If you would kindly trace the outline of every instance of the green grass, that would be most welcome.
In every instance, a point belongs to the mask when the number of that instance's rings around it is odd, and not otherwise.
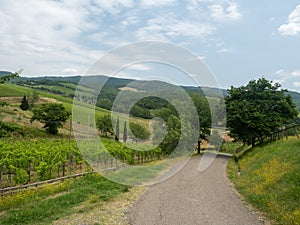
[[[113,174],[107,173],[105,173],[105,176],[112,180],[117,182],[120,183],[131,185],[131,186],[142,185],[153,182],[154,179],[161,173],[166,169],[168,168],[168,161],[166,162],[162,162],[162,163],[157,161],[157,162],[148,163],[143,166],[133,166],[126,168],[122,169],[118,172]]]
[[[30,94],[33,92],[32,89],[27,88],[15,85],[9,84],[1,84],[0,87],[0,97],[19,97]]]
[[[241,171],[240,177],[238,176],[235,164],[233,160],[230,160],[228,167],[228,173],[229,177],[233,182],[236,188],[245,198],[245,200],[251,203],[255,207],[266,214],[271,219],[277,222],[275,224],[283,224],[287,225],[291,224],[300,224],[300,145],[300,141],[294,138],[288,139],[290,140],[278,141],[274,143],[257,146],[240,158],[239,163]]]
[[[243,147],[243,144],[239,142],[227,142],[223,143],[221,150],[221,152],[226,153],[234,154],[238,152],[236,151],[240,151]]]
[[[73,213],[82,213],[93,208],[93,204],[101,204],[101,202],[105,202],[120,194],[128,191],[128,186],[117,184],[110,181],[97,174],[91,174],[75,180],[71,180],[55,185],[49,185],[40,189],[31,190],[8,196],[1,197],[0,202],[0,223],[4,225],[7,224],[50,224],[54,221],[72,214]]]

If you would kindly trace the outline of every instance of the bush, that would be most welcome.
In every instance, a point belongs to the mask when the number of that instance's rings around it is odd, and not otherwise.
[[[19,125],[11,123],[5,123],[0,121],[0,139],[1,137],[5,137],[9,136],[10,133],[15,132],[20,132],[18,133],[23,134],[23,131]]]

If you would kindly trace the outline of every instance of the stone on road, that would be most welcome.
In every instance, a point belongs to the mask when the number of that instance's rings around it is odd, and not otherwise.
[[[217,157],[209,168],[203,172],[198,171],[200,157],[193,157],[186,166],[175,175],[169,179],[161,183],[151,186],[138,200],[128,214],[128,220],[131,225],[260,225],[262,224],[257,217],[241,200],[234,191],[227,180],[226,173],[227,157]]]

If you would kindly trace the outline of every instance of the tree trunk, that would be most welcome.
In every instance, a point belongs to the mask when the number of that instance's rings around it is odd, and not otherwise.
[[[30,161],[28,161],[27,169],[28,181],[29,183],[31,180],[31,175],[30,171],[31,167],[30,165]]]
[[[62,174],[63,172],[62,176],[65,176],[65,168],[66,170],[65,165],[66,167],[65,162],[62,166]]]

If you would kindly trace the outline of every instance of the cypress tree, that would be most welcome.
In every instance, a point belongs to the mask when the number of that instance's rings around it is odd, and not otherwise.
[[[127,125],[125,120],[124,127],[123,138],[123,142],[126,142],[127,140]]]
[[[20,107],[23,111],[27,111],[29,108],[29,104],[27,99],[25,95],[24,95],[22,100],[21,103]]]
[[[115,136],[115,140],[118,141],[119,139],[119,131],[120,133],[119,128],[119,117],[117,120],[116,129]]]

